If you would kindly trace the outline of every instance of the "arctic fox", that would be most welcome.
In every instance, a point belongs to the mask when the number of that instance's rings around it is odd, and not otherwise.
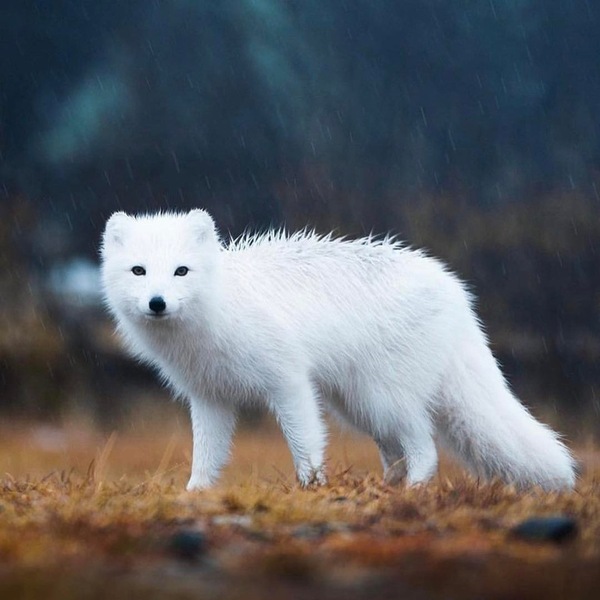
[[[463,283],[439,261],[390,239],[365,238],[351,241],[305,231],[289,235],[281,231],[245,236],[224,246],[208,213],[197,209],[185,214],[167,213],[139,216],[114,213],[107,223],[101,249],[103,283],[106,301],[132,354],[155,366],[172,388],[189,402],[193,432],[193,460],[188,489],[204,488],[213,484],[227,459],[238,407],[258,402],[272,411],[289,445],[300,484],[325,483],[324,458],[326,439],[323,411],[331,412],[375,439],[386,476],[401,475],[409,485],[425,482],[437,471],[436,437],[451,448],[478,477],[499,477],[520,487],[538,485],[546,489],[571,488],[575,482],[574,460],[553,431],[535,420],[511,393],[488,346]]]

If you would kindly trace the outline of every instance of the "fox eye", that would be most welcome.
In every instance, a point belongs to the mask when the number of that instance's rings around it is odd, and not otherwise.
[[[175,271],[174,275],[177,276],[184,276],[188,273],[189,269],[185,266],[179,266]]]
[[[134,266],[131,270],[133,274],[137,276],[141,276],[146,274],[146,269],[141,266]]]

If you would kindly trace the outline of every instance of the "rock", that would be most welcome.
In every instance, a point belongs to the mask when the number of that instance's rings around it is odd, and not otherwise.
[[[293,537],[303,539],[318,539],[329,533],[331,529],[327,523],[308,523],[297,526],[293,529],[291,533]]]
[[[171,536],[170,545],[170,549],[173,554],[179,558],[185,560],[195,560],[206,552],[206,539],[204,534],[198,530],[182,529]]]
[[[331,522],[327,523],[323,522],[319,522],[315,523],[307,523],[296,526],[291,532],[291,536],[302,539],[319,539],[331,533],[349,533],[353,531],[353,527],[347,523],[341,522]]]
[[[575,518],[559,515],[558,516],[542,517],[536,517],[530,518],[520,523],[511,529],[511,533],[518,538],[530,541],[549,541],[558,543],[574,537],[577,534],[578,528]]]

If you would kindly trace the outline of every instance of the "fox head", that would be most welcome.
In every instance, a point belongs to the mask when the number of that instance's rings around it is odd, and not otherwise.
[[[221,248],[212,218],[205,211],[197,209],[185,214],[161,213],[154,215],[130,216],[122,212],[114,213],[107,222],[101,245],[102,278],[107,305],[119,320],[155,322],[182,319],[189,313],[185,308],[193,305],[200,308],[211,299],[211,291],[215,285],[217,274],[217,265]]]

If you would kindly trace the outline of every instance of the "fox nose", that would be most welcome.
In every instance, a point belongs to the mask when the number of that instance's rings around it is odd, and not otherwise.
[[[162,313],[166,308],[166,304],[164,300],[161,296],[153,296],[149,302],[149,306],[150,310],[157,314]]]

